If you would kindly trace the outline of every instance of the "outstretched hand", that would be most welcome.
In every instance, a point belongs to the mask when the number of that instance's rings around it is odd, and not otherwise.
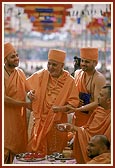
[[[58,112],[63,112],[67,114],[72,113],[75,111],[75,108],[68,104],[69,105],[61,106],[53,106],[52,109],[55,113]]]
[[[30,90],[27,95],[28,95],[28,98],[32,101],[36,98],[35,94],[35,90]]]
[[[60,131],[64,132],[68,132],[73,131],[73,125],[69,123],[63,123],[61,124],[57,124],[56,128]]]

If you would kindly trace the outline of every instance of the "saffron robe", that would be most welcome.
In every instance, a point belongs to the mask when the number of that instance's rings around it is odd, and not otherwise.
[[[87,164],[111,164],[111,153],[103,153],[95,157],[89,161],[88,160]]]
[[[111,114],[110,110],[106,110],[103,108],[99,106],[98,106],[91,115],[86,125],[85,125],[81,127],[77,127],[79,128],[77,129],[74,141],[74,145],[73,150],[74,148],[73,154],[74,152],[74,157],[76,158],[77,162],[78,163],[82,164],[85,163],[90,160],[87,155],[86,149],[89,141],[92,136],[99,134],[106,135],[109,140],[111,140]]]
[[[55,128],[58,123],[62,123],[67,122],[67,114],[66,114],[62,112],[54,113],[52,109],[52,105],[61,106],[68,104],[71,104],[72,106],[77,107],[79,103],[78,94],[74,79],[67,71],[63,70],[63,72],[61,76],[57,79],[56,79],[52,77],[51,76],[47,70],[40,70],[27,79],[27,82],[29,86],[30,84],[30,89],[34,89],[35,90],[36,98],[32,103],[33,113],[35,120],[34,126],[32,130],[32,135],[28,144],[28,151],[33,151],[37,152],[39,151],[44,153],[45,154],[51,154],[54,152],[62,152],[62,151],[67,144],[67,133],[65,132],[61,132]]]
[[[100,72],[96,71],[95,72],[92,76],[89,81],[89,82],[88,86],[85,81],[85,73],[84,71],[80,69],[81,70],[76,70],[75,73],[75,80],[76,86],[78,90],[79,94],[80,92],[85,93],[87,93],[91,95],[90,102],[90,103],[94,101],[95,99],[94,91],[96,86],[95,85],[95,81],[101,81],[101,86],[98,86],[98,89],[102,90],[100,89],[106,84],[106,80],[105,78]],[[87,122],[92,112],[93,111],[89,111],[89,113],[81,112],[82,111],[77,111],[74,116],[73,121],[75,125],[79,127],[85,125]]]
[[[16,155],[15,154],[24,152],[26,151],[27,139],[27,130],[26,115],[26,111],[22,107],[16,106],[10,104],[4,103],[4,149],[5,147],[4,153],[6,158],[8,153],[9,156],[11,154],[9,153]],[[25,87],[26,79],[24,72],[20,69],[19,68],[15,68],[15,69],[11,74],[9,77],[8,74],[4,74],[4,94],[16,100],[23,101],[25,101],[26,95]]]

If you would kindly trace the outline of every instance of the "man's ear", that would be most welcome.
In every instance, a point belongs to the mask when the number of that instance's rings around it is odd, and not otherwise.
[[[64,63],[62,63],[62,68],[64,68]]]
[[[107,101],[108,104],[112,103],[111,102],[111,98],[108,98]]]
[[[4,61],[4,65],[7,61],[7,60],[5,57]]]
[[[96,65],[97,67],[98,61],[95,60],[94,63],[95,67]]]

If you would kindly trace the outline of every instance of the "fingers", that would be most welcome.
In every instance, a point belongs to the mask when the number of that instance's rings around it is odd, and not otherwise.
[[[62,131],[66,131],[65,130],[66,125],[62,124],[57,124],[56,127],[58,130],[64,132]]]
[[[35,90],[31,90],[32,93],[35,94]]]
[[[80,99],[79,106],[80,107],[84,105],[84,101]]]
[[[56,128],[60,131],[64,132],[64,131],[68,132],[71,131],[72,127],[73,126],[69,123],[64,123],[62,124],[57,124]]]
[[[30,90],[29,95],[28,93],[29,98],[31,101],[35,99],[36,98],[35,95],[35,90]]]
[[[35,96],[35,90],[30,90],[30,93],[32,97]]]

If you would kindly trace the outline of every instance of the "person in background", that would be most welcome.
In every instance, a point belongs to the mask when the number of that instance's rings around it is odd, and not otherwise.
[[[96,135],[92,137],[91,138],[89,142],[88,141],[87,150],[87,154],[90,159],[91,157],[91,160],[86,163],[89,164],[111,164],[111,158],[110,147],[110,143],[106,136],[104,135]]]
[[[26,113],[26,108],[31,108],[31,102],[26,103],[26,86],[25,88],[26,78],[24,72],[18,67],[19,63],[19,58],[18,54],[16,50],[12,44],[8,42],[4,44],[4,162],[5,164],[14,162],[13,161],[14,155],[18,153],[26,152],[27,142],[27,132]]]
[[[56,125],[59,123],[67,122],[67,113],[56,113],[57,111],[62,112],[67,112],[68,110],[68,106],[75,107],[77,107],[79,103],[78,94],[74,79],[69,73],[68,71],[64,70],[64,63],[66,55],[66,52],[62,50],[52,49],[50,49],[48,54],[48,58],[47,69],[43,69],[38,71],[33,74],[27,79],[27,83],[31,86],[30,89],[35,89],[36,99],[33,101],[32,106],[34,118],[34,123],[32,131],[31,137],[28,144],[28,151],[30,152],[34,151],[35,152],[40,152],[46,154],[51,154],[55,152],[62,152],[65,146],[67,146],[67,133],[62,133],[56,129]]]
[[[75,71],[75,81],[77,89],[78,89],[80,102],[79,107],[76,109],[73,121],[74,121],[76,126],[81,126],[87,123],[89,117],[94,109],[98,106],[98,99],[99,93],[101,89],[106,83],[106,79],[97,69],[96,71],[96,66],[98,62],[98,48],[93,48],[87,47],[89,48],[82,48],[80,49],[81,65],[81,69]]]
[[[81,61],[81,58],[78,57],[76,56],[73,57],[73,63],[74,63],[74,71],[71,74],[74,78],[75,72],[77,69],[80,69],[80,61]],[[71,148],[73,148],[74,134],[71,132],[68,133],[68,137],[69,139],[68,139],[68,146],[70,146]],[[70,118],[70,119],[73,118],[73,113],[68,114],[68,118]],[[71,140],[70,140],[70,137],[71,137]],[[72,135],[70,136],[70,135]]]
[[[78,69],[80,69],[80,64],[81,58],[80,58],[76,56],[74,56],[74,70],[71,75],[74,76],[75,71]]]
[[[86,153],[86,150],[87,144],[92,136],[100,134],[104,135],[109,139],[107,140],[111,141],[111,86],[109,85],[105,85],[101,90],[98,99],[98,107],[94,110],[86,124],[80,127],[77,126],[72,124],[68,123],[61,124],[60,128],[58,128],[59,130],[66,131],[72,131],[76,134],[75,135],[73,146],[73,155],[76,159],[77,163],[81,164],[86,163],[90,160],[89,159]]]

